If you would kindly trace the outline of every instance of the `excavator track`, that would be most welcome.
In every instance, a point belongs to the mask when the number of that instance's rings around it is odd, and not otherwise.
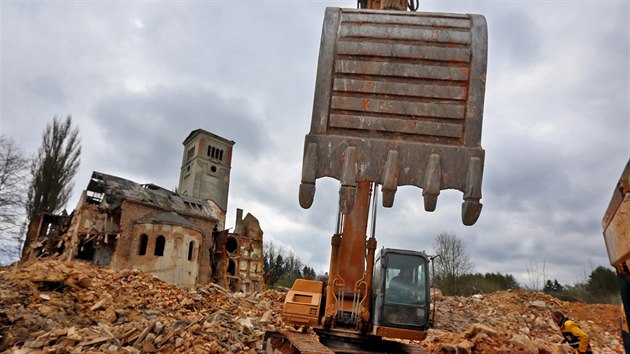
[[[304,333],[289,331],[282,331],[278,332],[274,331],[267,331],[265,334],[265,354],[271,354],[280,353],[284,354],[305,353],[322,353],[326,354],[334,352],[318,341],[317,337]]]
[[[317,330],[319,338],[313,335],[305,333],[289,331],[272,332],[268,331],[265,335],[265,354],[269,354],[322,353],[351,354],[366,353],[397,354],[395,353],[408,354],[429,354],[430,352],[420,346],[389,340],[358,335],[351,332],[346,333],[339,331],[330,332],[322,330]]]

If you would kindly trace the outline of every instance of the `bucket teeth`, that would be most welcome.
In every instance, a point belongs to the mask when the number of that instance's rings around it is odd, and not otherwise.
[[[481,212],[482,207],[482,203],[475,201],[469,201],[465,200],[462,204],[462,221],[464,225],[469,226],[475,224],[479,217]]]
[[[356,193],[356,148],[352,146],[348,146],[343,155],[343,164],[341,174],[341,185],[339,193],[339,205],[341,213],[349,213],[352,209],[354,204]]]
[[[464,195],[464,201],[462,204],[462,220],[465,225],[469,226],[474,224],[477,220],[480,214],[483,205],[479,201],[481,197],[482,162],[478,157],[472,157],[469,162],[466,180],[466,189]]]
[[[302,208],[307,209],[312,205],[315,192],[316,169],[317,163],[317,143],[309,143],[306,147],[303,160],[302,171],[302,179],[299,190],[299,203]]]
[[[302,208],[306,209],[310,208],[312,204],[314,199],[315,189],[315,183],[304,183],[304,182],[300,184],[299,191],[299,203]]]
[[[383,178],[383,184],[382,188],[383,198],[382,205],[385,207],[392,207],[393,205],[395,194],[397,190],[398,178],[398,171],[397,167],[398,163],[398,154],[397,150],[389,150],[387,160],[385,166],[385,170]]]
[[[441,173],[440,154],[430,154],[424,181],[423,193],[425,210],[430,212],[435,211],[437,203],[437,199],[440,193],[441,187]]]

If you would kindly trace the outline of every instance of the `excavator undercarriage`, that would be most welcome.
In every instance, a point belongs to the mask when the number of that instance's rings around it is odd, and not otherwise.
[[[319,331],[316,336],[311,334],[293,331],[283,331],[279,332],[266,332],[265,339],[266,354],[271,354],[322,353],[326,354],[339,353],[368,353],[417,354],[430,354],[427,350],[418,345],[408,344],[402,342],[374,337],[368,337],[357,335],[351,332],[343,333],[343,331],[337,331],[330,333],[323,331]]]

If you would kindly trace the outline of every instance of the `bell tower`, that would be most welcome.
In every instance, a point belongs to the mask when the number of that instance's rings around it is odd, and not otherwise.
[[[191,132],[183,142],[184,148],[178,190],[180,194],[191,196],[196,198],[214,201],[223,211],[227,211],[227,206],[233,145],[236,143],[202,129],[198,129]]]

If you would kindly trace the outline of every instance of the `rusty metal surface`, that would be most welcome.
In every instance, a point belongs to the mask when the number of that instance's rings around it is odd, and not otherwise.
[[[346,286],[345,290],[349,295],[354,292],[355,284],[364,277],[365,269],[366,243],[365,234],[368,221],[368,211],[371,192],[369,183],[362,182],[358,184],[356,199],[356,206],[348,216],[344,219],[340,250],[342,256],[335,261],[339,263],[337,267],[339,276],[343,279]]]
[[[603,233],[610,262],[610,264],[616,268],[623,274],[630,265],[630,160],[629,160],[614,190],[608,207],[602,221]]]
[[[487,31],[485,17],[478,15],[469,15],[327,8],[325,15],[318,68],[311,128],[305,139],[302,178],[299,197],[301,206],[307,209],[312,204],[316,178],[331,177],[341,181],[340,209],[347,213],[353,208],[357,182],[370,181],[382,185],[384,207],[392,207],[397,186],[411,185],[423,188],[426,211],[434,211],[440,190],[455,189],[464,193],[462,217],[465,224],[472,225],[479,217],[484,153],[480,143],[485,87],[487,52]]]

